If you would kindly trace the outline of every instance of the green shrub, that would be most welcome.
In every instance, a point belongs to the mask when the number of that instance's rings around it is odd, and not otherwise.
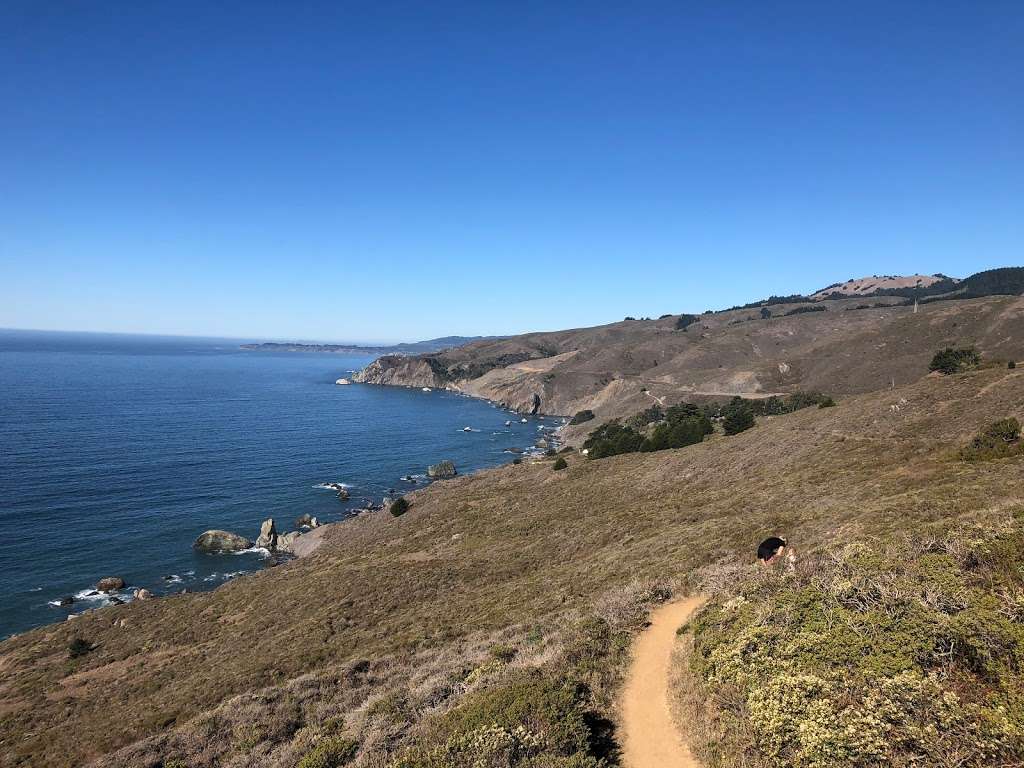
[[[693,745],[705,764],[733,768],[750,765],[749,756],[757,754],[757,766],[776,768],[798,765],[807,768],[950,765],[975,768],[1018,765],[1024,753],[1024,627],[1021,623],[1020,561],[1024,558],[1024,531],[1017,522],[997,531],[974,529],[953,537],[943,528],[940,537],[873,548],[858,542],[814,556],[804,554],[792,574],[780,569],[743,579],[729,594],[716,598],[694,621],[689,667],[696,685],[686,695],[699,703],[701,742]]]
[[[1016,362],[1011,360],[1012,361],[1009,361],[1007,365],[1008,369],[1012,369],[1011,370],[1016,368]]]
[[[723,425],[726,435],[735,435],[750,428],[755,425],[755,418],[753,409],[748,402],[736,397],[723,410]]]
[[[1024,451],[1024,445],[1021,441],[1021,425],[1016,418],[1011,417],[990,424],[986,427],[967,445],[960,450],[960,458],[966,461],[983,461],[1009,457],[1020,454]]]
[[[552,448],[548,448],[545,452],[544,456],[550,457],[554,457],[557,453],[556,449]]]
[[[409,502],[403,497],[399,497],[392,502],[389,508],[391,515],[395,517],[399,517],[407,512],[410,506]]]
[[[949,375],[976,367],[980,364],[980,355],[973,347],[963,348],[950,347],[935,353],[929,365],[929,371],[936,371]]]
[[[626,421],[626,425],[632,429],[641,430],[649,424],[663,420],[666,416],[658,405],[654,405],[630,417]]]
[[[166,759],[161,762],[161,768],[189,768],[188,764],[183,759],[177,758],[169,758],[171,759]]]
[[[559,457],[554,463],[552,469],[555,471],[566,469],[568,465],[566,461],[563,457]]]
[[[518,457],[517,457],[512,460],[512,464],[515,465],[519,465],[522,463],[522,459]]]
[[[585,690],[579,685],[550,677],[536,670],[522,673],[500,686],[469,694],[456,709],[425,722],[417,745],[407,750],[392,764],[392,768],[434,768],[515,767],[578,766],[582,768],[599,768],[590,753],[593,736],[585,715],[584,704]]]
[[[71,640],[68,646],[69,658],[78,658],[87,654],[93,649],[92,644],[80,637],[76,637]]]
[[[594,419],[595,416],[592,410],[586,409],[578,412],[573,416],[569,423],[571,425],[578,425]]]
[[[811,306],[804,306],[798,307],[786,312],[783,316],[790,316],[807,313],[818,312],[822,312],[827,310],[826,306],[818,305]]]
[[[597,459],[620,454],[638,451],[643,441],[643,436],[635,430],[616,423],[608,423],[591,432],[583,446],[588,452],[588,456],[593,459]]]
[[[691,314],[682,314],[677,320],[675,326],[676,330],[686,330],[686,328],[699,320],[699,316]]]
[[[825,408],[834,407],[836,404],[833,398],[826,396],[821,399],[818,404],[818,408]]]
[[[356,741],[342,737],[330,737],[323,740],[299,761],[297,768],[339,768],[350,763],[355,757],[358,751],[359,745]]]

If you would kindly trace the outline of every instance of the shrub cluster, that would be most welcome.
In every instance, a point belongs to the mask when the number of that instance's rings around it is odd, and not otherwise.
[[[606,424],[591,433],[583,445],[591,459],[639,451],[654,451],[682,447],[701,442],[704,436],[713,432],[711,421],[696,405],[686,403],[670,407],[663,412],[656,406],[634,416],[627,425],[612,423]],[[655,428],[646,435],[637,430],[656,423]]]
[[[827,307],[819,304],[797,307],[785,313],[784,316],[789,316],[807,313],[827,311]]]
[[[1024,450],[1024,444],[1021,440],[1021,426],[1017,418],[1011,417],[994,422],[985,427],[971,442],[960,450],[960,457],[966,461],[982,461],[1003,458],[1021,454]]]
[[[302,758],[299,762],[297,768],[340,768],[352,762],[358,751],[359,746],[357,742],[343,737],[333,736],[322,741]]]
[[[563,457],[558,457],[554,463],[552,468],[554,471],[558,471],[566,469],[568,465],[566,461]]]
[[[949,347],[936,353],[929,364],[929,371],[938,371],[944,374],[949,375],[977,367],[980,362],[980,355],[973,347],[961,348]]]
[[[410,506],[409,502],[403,497],[399,497],[390,504],[389,510],[392,516],[398,517],[406,513]]]
[[[586,409],[578,412],[573,416],[569,423],[571,425],[578,425],[593,420],[595,416],[592,410]]]
[[[76,637],[71,640],[68,646],[69,658],[77,658],[88,654],[92,649],[92,644],[80,637]]]
[[[686,328],[696,322],[700,319],[698,315],[688,314],[681,314],[677,320],[675,326],[676,330],[686,330]]]
[[[821,768],[836,766],[1012,766],[1024,759],[1024,576],[1018,565],[1024,557],[1024,514],[998,530],[976,528],[948,538],[894,543],[885,548],[854,543],[819,556],[798,560],[795,572],[761,571],[738,584],[732,596],[719,597],[694,622],[687,705],[695,709],[693,745],[706,764],[732,768],[751,765],[746,758],[757,753],[757,766]]]

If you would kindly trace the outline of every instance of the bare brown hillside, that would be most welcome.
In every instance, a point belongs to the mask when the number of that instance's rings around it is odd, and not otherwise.
[[[490,399],[522,411],[530,411],[538,400],[540,412],[568,416],[586,408],[595,411],[598,421],[628,415],[660,401],[669,402],[739,394],[750,397],[799,390],[818,390],[837,395],[861,393],[907,384],[920,377],[934,351],[949,345],[976,345],[988,358],[1024,359],[1024,298],[1008,296],[932,303],[920,307],[898,306],[900,299],[846,299],[814,303],[815,312],[803,303],[768,306],[772,318],[762,319],[760,308],[701,315],[683,330],[677,329],[678,315],[657,320],[626,321],[598,327],[483,341],[428,356],[380,358],[357,376],[357,380],[368,383],[447,388]]]
[[[411,511],[402,517],[368,516],[333,526],[319,554],[228,583],[218,590],[101,609],[60,625],[36,629],[0,644],[0,766],[40,766],[162,766],[173,757],[188,766],[294,766],[303,752],[339,727],[359,738],[365,765],[379,765],[449,709],[473,698],[496,669],[486,656],[465,654],[481,638],[504,637],[518,655],[509,668],[522,674],[554,658],[571,616],[585,615],[604,595],[641,580],[714,585],[714,572],[748,568],[758,541],[767,533],[787,534],[806,553],[840,535],[874,536],[996,516],[1024,503],[1024,460],[1016,459],[970,464],[957,460],[954,449],[990,420],[1022,412],[1024,372],[1001,369],[948,377],[931,376],[889,392],[846,397],[835,407],[764,419],[748,432],[673,451],[590,460],[569,456],[569,469],[553,473],[549,461],[511,465],[431,486],[413,495]],[[958,308],[955,322],[1007,328],[1018,321],[1019,302],[999,300]],[[586,655],[571,657],[593,674],[619,657]],[[70,660],[68,645],[77,636],[95,646],[86,656]],[[926,321],[940,334],[955,321],[936,314]],[[905,314],[893,323],[920,324]],[[602,333],[627,333],[620,326]],[[788,320],[775,327],[785,335]],[[889,408],[903,399],[899,414]]]

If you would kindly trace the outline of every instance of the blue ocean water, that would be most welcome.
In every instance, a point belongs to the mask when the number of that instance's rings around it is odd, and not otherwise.
[[[444,392],[356,385],[336,386],[333,381],[368,363],[369,358],[319,354],[245,352],[232,340],[0,331],[0,561],[6,565],[0,584],[0,638],[102,604],[106,598],[86,595],[100,577],[115,575],[158,594],[214,587],[234,575],[263,567],[261,554],[203,555],[190,547],[197,535],[210,527],[231,530],[255,539],[262,519],[273,516],[282,530],[291,530],[294,519],[305,512],[328,522],[340,520],[369,497],[378,501],[390,489],[408,490],[417,487],[400,478],[424,474],[427,464],[449,457],[462,473],[512,460],[506,449],[527,447],[556,422],[532,418],[526,423],[488,403]],[[315,488],[325,482],[349,483],[352,500],[342,504],[331,491]],[[67,594],[80,596],[70,607],[51,604]]]

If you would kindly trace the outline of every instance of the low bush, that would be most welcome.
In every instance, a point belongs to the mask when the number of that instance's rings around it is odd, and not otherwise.
[[[546,448],[544,455],[548,457],[554,457],[557,453],[556,449],[552,448],[548,448],[547,450]]]
[[[391,515],[395,517],[399,517],[407,512],[410,506],[409,502],[403,497],[399,497],[392,502],[389,508]]]
[[[818,408],[825,408],[834,407],[836,404],[832,397],[828,396],[824,396],[818,403]]]
[[[359,746],[356,741],[342,737],[335,736],[323,740],[299,761],[297,768],[340,768],[352,762],[358,751]]]
[[[566,469],[568,465],[566,461],[563,457],[559,457],[554,463],[552,469],[555,471]]]
[[[785,313],[784,316],[792,316],[807,313],[828,311],[826,307],[821,305],[813,305],[809,306],[805,306],[797,307]]]
[[[1010,360],[1007,365],[1008,369],[1012,369],[1011,370],[1016,368],[1016,364],[1015,361]]]
[[[797,561],[795,571],[759,569],[716,600],[692,622],[692,651],[684,681],[684,701],[691,714],[691,745],[706,764],[730,768],[742,766],[828,768],[835,766],[1017,766],[1024,757],[1024,577],[1018,565],[1024,557],[1024,532],[1019,519],[995,530],[977,528],[952,536],[937,529],[937,537],[870,547],[860,542]]]
[[[78,658],[87,654],[92,650],[92,644],[80,637],[76,637],[71,640],[68,646],[69,658]]]
[[[593,420],[595,416],[592,410],[585,409],[576,413],[569,422],[569,425],[578,425]]]
[[[390,768],[449,768],[533,767],[598,768],[601,764],[591,753],[592,733],[585,710],[585,689],[577,684],[549,676],[540,671],[521,672],[501,685],[469,694],[460,706],[446,714],[426,722],[416,745],[404,751]]]
[[[1009,457],[1021,454],[1024,450],[1024,445],[1021,441],[1021,425],[1016,418],[1011,417],[990,424],[986,427],[967,445],[960,450],[960,458],[966,461],[983,461]]]
[[[936,371],[949,375],[977,367],[980,362],[980,355],[973,347],[963,348],[950,347],[935,353],[929,365],[929,371]]]

